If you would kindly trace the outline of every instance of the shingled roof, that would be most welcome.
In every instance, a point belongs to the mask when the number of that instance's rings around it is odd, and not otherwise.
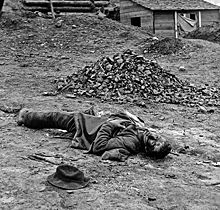
[[[216,5],[210,3],[203,0],[130,0],[146,8],[148,8],[152,10],[197,10],[216,9],[220,9],[220,7]]]

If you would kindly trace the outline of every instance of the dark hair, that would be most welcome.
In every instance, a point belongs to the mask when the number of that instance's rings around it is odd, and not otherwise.
[[[170,144],[166,142],[165,142],[163,146],[161,147],[159,151],[151,150],[150,148],[146,148],[145,146],[146,155],[150,157],[155,157],[153,158],[161,159],[168,155],[170,152],[172,148]]]
[[[163,141],[158,137],[159,138],[154,138],[156,137],[149,132],[149,134],[147,133],[143,136],[144,140],[145,148],[146,155],[152,157],[159,158],[157,159],[163,158],[167,155],[168,155],[171,150],[171,146],[170,143]],[[155,146],[150,144],[149,141],[150,140],[154,140],[156,142],[160,142],[164,144],[158,149],[160,150],[155,150]]]

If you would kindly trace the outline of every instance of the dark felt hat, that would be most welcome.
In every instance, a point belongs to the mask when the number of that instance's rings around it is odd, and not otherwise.
[[[54,186],[58,187],[59,188],[70,190],[74,190],[86,187],[87,186],[89,182],[89,178],[84,177],[84,175],[82,171],[73,166],[65,164],[58,166],[55,173],[51,175],[48,176],[47,181]]]

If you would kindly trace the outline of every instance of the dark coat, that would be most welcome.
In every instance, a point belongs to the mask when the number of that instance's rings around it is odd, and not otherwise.
[[[138,153],[144,150],[144,146],[142,140],[138,136],[138,132],[134,123],[127,117],[125,113],[120,113],[113,115],[109,118],[100,117],[88,115],[82,113],[78,113],[75,117],[75,121],[76,131],[72,144],[73,148],[86,149],[90,153],[102,155],[103,159],[111,159],[122,160],[126,159],[129,155]],[[114,123],[112,123],[112,120],[121,121],[125,128],[121,128]]]

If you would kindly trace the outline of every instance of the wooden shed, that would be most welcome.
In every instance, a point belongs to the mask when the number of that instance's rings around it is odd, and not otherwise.
[[[146,27],[155,34],[161,34],[165,36],[173,36],[178,37],[181,30],[189,32],[197,28],[205,25],[209,25],[220,22],[220,7],[207,2],[203,0],[120,0],[120,21],[124,24],[137,26],[142,27]]]

